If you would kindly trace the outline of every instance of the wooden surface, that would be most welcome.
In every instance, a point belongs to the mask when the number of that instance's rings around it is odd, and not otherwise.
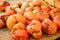
[[[48,35],[44,33],[43,32],[43,36],[42,37],[38,39],[34,39],[30,37],[29,40],[54,40],[59,37],[60,37],[60,32],[59,30],[56,34],[52,35]],[[12,40],[10,35],[10,31],[6,28],[2,28],[4,29],[0,29],[0,40]],[[9,1],[12,5],[13,4],[17,2],[23,2],[25,0],[20,1],[22,0],[16,0],[18,1],[14,0],[11,0],[13,1],[9,0]],[[14,3],[12,3],[12,2],[13,2]]]

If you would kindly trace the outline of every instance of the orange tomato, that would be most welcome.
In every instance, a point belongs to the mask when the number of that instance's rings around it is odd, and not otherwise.
[[[25,25],[22,23],[16,23],[18,24],[14,25],[12,30],[25,30]]]
[[[24,25],[26,21],[25,17],[20,14],[15,14],[10,16],[9,16],[7,20],[6,24],[9,30],[12,30],[13,26],[17,23],[24,23]]]
[[[42,25],[43,27],[42,28],[45,33],[50,34],[55,34],[57,31],[57,27],[55,23],[49,19],[44,19],[43,23],[42,21]]]
[[[41,23],[37,20],[33,20],[27,27],[27,32],[33,36],[35,38],[40,38],[42,35],[41,27],[42,27]]]
[[[6,1],[0,1],[0,11],[5,11],[5,8],[8,6],[10,6],[10,3]]]
[[[45,12],[41,12],[37,13],[37,17],[38,16],[40,21],[42,21],[47,18],[49,18],[49,16],[48,12],[44,11]]]
[[[29,7],[24,10],[27,12],[33,11],[34,7]]]

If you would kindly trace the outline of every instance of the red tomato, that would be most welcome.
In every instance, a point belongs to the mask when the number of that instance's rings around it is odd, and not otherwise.
[[[54,17],[53,21],[55,22],[59,30],[60,28],[60,15],[59,15],[55,17]]]
[[[49,19],[44,19],[43,23],[42,21],[42,25],[43,27],[42,28],[45,33],[50,34],[55,34],[57,31],[57,27],[55,23]]]
[[[27,31],[23,30],[19,30],[15,31],[12,35],[12,40],[28,40],[28,36],[29,38]]]

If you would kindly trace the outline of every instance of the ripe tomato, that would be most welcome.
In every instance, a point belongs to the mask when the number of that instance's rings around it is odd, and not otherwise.
[[[33,36],[35,38],[40,38],[42,35],[41,27],[42,27],[41,23],[37,20],[33,20],[27,27],[27,32]]]
[[[12,40],[28,40],[28,36],[29,38],[27,31],[23,30],[18,30],[13,33],[12,34]]]
[[[15,12],[11,6],[9,6],[5,8],[7,9],[4,11],[10,15],[16,14],[15,13]]]
[[[49,13],[49,15],[50,15],[53,20],[55,16],[60,15],[60,9],[56,8],[55,7],[53,11],[52,9]]]
[[[29,7],[24,10],[27,12],[29,12],[33,11],[34,7]]]
[[[55,23],[49,19],[44,19],[43,23],[42,21],[42,25],[43,27],[42,28],[45,33],[50,34],[55,34],[57,31],[57,27]]]
[[[60,15],[59,15],[55,17],[54,17],[53,21],[55,22],[59,30],[60,28]]]
[[[6,26],[4,21],[1,19],[0,20],[0,28],[2,28]]]
[[[22,14],[23,15],[25,11],[23,9],[17,8],[15,10],[17,14]]]
[[[10,6],[10,3],[6,1],[0,1],[0,11],[5,11],[5,8],[8,6]]]
[[[21,9],[25,10],[29,5],[29,3],[27,2],[23,2],[21,8]]]
[[[36,6],[40,6],[41,4],[41,0],[32,0],[32,3],[33,1]]]
[[[39,20],[37,15],[35,13],[31,12],[27,12],[23,14],[25,15],[23,16],[25,16],[27,20]]]
[[[15,14],[10,16],[9,16],[6,22],[7,28],[10,30],[12,30],[13,26],[17,24],[15,23],[24,23],[25,25],[26,21],[25,17],[20,14]]]
[[[25,25],[22,23],[16,23],[18,24],[14,25],[12,30],[25,30]]]
[[[40,21],[42,21],[47,18],[49,18],[49,16],[48,12],[44,11],[45,12],[41,12],[37,13],[37,17],[38,16]]]

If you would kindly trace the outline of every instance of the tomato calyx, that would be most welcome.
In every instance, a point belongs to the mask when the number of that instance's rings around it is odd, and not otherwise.
[[[4,5],[8,4],[7,3],[7,1],[4,1]]]
[[[47,23],[43,30],[46,32],[47,30],[48,32],[49,27],[49,23],[48,25]]]
[[[33,31],[32,34],[35,34],[33,33],[37,34],[40,32],[38,31]]]
[[[6,20],[5,16],[2,16],[1,18],[5,23],[6,21]]]

